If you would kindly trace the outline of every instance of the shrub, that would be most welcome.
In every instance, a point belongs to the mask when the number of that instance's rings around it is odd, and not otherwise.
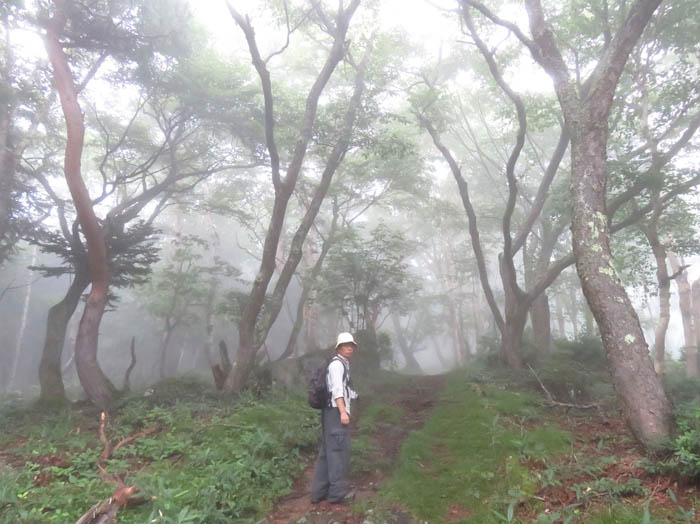
[[[677,460],[678,468],[680,473],[696,479],[700,477],[700,406],[689,404],[678,407],[677,414],[678,434],[673,441],[672,445],[674,454]]]

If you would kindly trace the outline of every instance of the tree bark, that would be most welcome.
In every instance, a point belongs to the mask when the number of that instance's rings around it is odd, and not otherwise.
[[[130,381],[130,377],[133,370],[136,365],[135,339],[135,336],[132,336],[130,347],[130,356],[131,358],[130,363],[125,372],[123,384],[123,391],[129,392],[131,388]]]
[[[64,298],[49,309],[47,321],[46,335],[39,368],[40,402],[47,404],[67,401],[62,378],[61,359],[68,324],[78,305],[80,298],[90,282],[87,271],[77,271],[71,284]]]
[[[539,0],[525,0],[533,41],[527,41],[533,57],[553,78],[555,88],[572,140],[572,177],[571,186],[573,206],[572,227],[573,244],[577,269],[584,293],[599,327],[611,366],[616,389],[622,401],[626,417],[636,437],[649,448],[658,448],[672,435],[673,412],[659,377],[654,371],[638,317],[614,268],[609,243],[610,234],[605,203],[607,173],[606,158],[608,134],[608,119],[616,87],[628,57],[661,0],[636,0],[623,23],[593,72],[582,99],[547,24]]]
[[[76,366],[81,383],[89,400],[98,407],[106,409],[114,396],[115,389],[101,370],[97,358],[99,326],[108,298],[108,290],[110,274],[106,236],[95,215],[90,196],[81,175],[81,159],[85,130],[82,111],[77,99],[78,94],[68,62],[68,58],[64,52],[59,39],[67,21],[65,0],[54,0],[55,12],[47,27],[45,41],[48,54],[53,70],[53,78],[59,95],[67,129],[67,139],[64,163],[65,178],[87,243],[87,253],[92,285],[78,331],[75,353]]]
[[[687,276],[687,272],[681,268],[678,258],[675,253],[669,250],[668,255],[672,271],[676,276],[675,280],[678,288],[679,298],[679,308],[681,313],[684,335],[684,350],[686,361],[686,376],[690,378],[697,378],[700,374],[698,364],[698,352],[695,333],[693,323],[693,317],[691,291]]]
[[[546,293],[542,293],[533,301],[530,307],[530,315],[533,331],[533,340],[538,352],[545,356],[551,353],[551,341],[552,337],[551,328],[551,317],[550,312],[549,299]]]

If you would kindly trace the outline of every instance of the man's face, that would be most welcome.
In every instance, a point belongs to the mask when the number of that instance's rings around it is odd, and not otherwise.
[[[355,349],[355,345],[353,344],[347,343],[340,346],[339,346],[337,351],[339,355],[349,359],[352,355]]]

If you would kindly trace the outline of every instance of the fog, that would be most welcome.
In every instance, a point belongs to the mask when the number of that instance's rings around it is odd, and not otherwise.
[[[519,356],[545,358],[562,342],[601,338],[577,275],[572,250],[572,149],[551,79],[506,27],[487,28],[486,16],[471,27],[444,2],[384,2],[336,13],[332,1],[311,7],[304,2],[191,3],[170,0],[95,16],[77,11],[55,36],[40,5],[9,8],[3,28],[7,59],[1,64],[9,89],[2,146],[17,159],[2,190],[9,203],[0,263],[1,391],[31,399],[40,393],[39,367],[46,350],[48,309],[62,301],[76,278],[87,279],[59,352],[60,373],[70,400],[85,398],[75,359],[79,325],[99,278],[95,242],[107,247],[103,266],[109,275],[107,311],[97,323],[97,363],[117,389],[124,387],[133,338],[136,362],[129,386],[143,391],[164,378],[192,375],[214,382],[212,368],[226,364],[217,347],[224,341],[237,374],[331,348],[339,331],[362,332],[382,368],[410,374],[435,374],[471,365],[479,358],[507,358],[511,334]],[[696,63],[689,65],[673,40],[641,41],[635,56],[647,56],[644,81],[633,59],[622,77],[609,122],[606,195],[615,273],[631,300],[650,349],[665,311],[663,282],[670,282],[670,305],[664,352],[666,359],[682,359],[686,340],[679,303],[679,278],[698,279],[697,127],[686,102],[698,95]],[[91,200],[75,200],[77,179],[64,176],[65,148],[82,160],[79,176]],[[567,50],[565,58],[580,78],[594,69],[595,49],[582,58]],[[79,109],[72,112],[56,74],[64,60]],[[84,143],[74,143],[66,130],[75,114],[86,129]],[[688,67],[676,87],[660,85],[677,68]],[[667,62],[650,51],[654,45],[673,49]],[[664,161],[657,185],[640,182],[656,175],[651,168]],[[510,6],[501,15],[517,19],[522,9]],[[660,92],[652,101],[644,98],[650,84]],[[676,254],[685,268],[673,269],[670,257]],[[659,274],[658,244],[665,248]]]

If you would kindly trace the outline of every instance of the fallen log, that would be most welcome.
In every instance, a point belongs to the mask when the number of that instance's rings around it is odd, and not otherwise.
[[[106,482],[117,484],[117,489],[110,497],[95,504],[77,520],[75,524],[115,524],[118,511],[125,506],[134,503],[143,501],[132,498],[140,490],[134,486],[128,486],[117,476],[109,474],[106,470],[107,461],[115,451],[143,436],[149,435],[160,430],[160,426],[155,426],[133,434],[119,441],[113,446],[106,434],[107,415],[103,411],[100,417],[99,438],[103,446],[103,450],[97,463],[97,467],[100,472],[100,477]]]
[[[132,496],[140,490],[132,486],[121,486],[116,490],[112,496],[96,504],[77,520],[75,524],[115,524],[117,512],[124,506],[128,504]]]

